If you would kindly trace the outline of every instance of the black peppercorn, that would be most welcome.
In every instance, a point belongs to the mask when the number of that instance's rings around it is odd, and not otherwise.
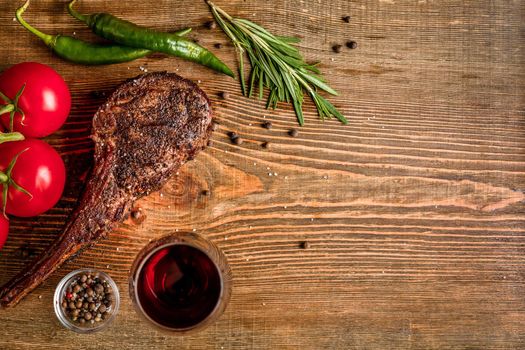
[[[271,129],[272,127],[272,123],[270,122],[264,122],[260,125],[264,128],[267,129]]]
[[[357,48],[357,42],[356,42],[352,40],[351,40],[347,42],[346,45],[349,49],[353,49]]]
[[[261,146],[266,149],[269,149],[270,147],[270,143],[266,141],[262,143]]]
[[[94,288],[95,292],[99,294],[104,292],[104,287],[100,284],[96,284]]]
[[[235,144],[236,145],[240,145],[244,142],[243,141],[240,137],[237,136],[237,137],[231,139],[231,142]]]
[[[216,43],[215,45],[214,43],[214,47],[218,49],[222,48],[222,44],[220,43]]]
[[[338,44],[337,44],[333,46],[332,49],[335,53],[340,53],[342,49],[342,45]]]
[[[140,208],[136,208],[138,209],[133,209],[131,213],[132,218],[136,220],[140,219],[141,215],[141,211]]]
[[[351,17],[347,15],[348,16],[343,16],[342,19],[344,22],[349,23],[351,18]]]
[[[219,97],[225,100],[229,98],[229,93],[227,91],[223,91],[219,93]]]
[[[216,23],[214,21],[210,21],[205,23],[205,27],[209,29],[215,29],[216,27]]]
[[[90,93],[91,97],[96,98],[105,98],[107,95],[108,94],[104,91],[91,91]]]
[[[296,137],[298,136],[298,132],[297,129],[292,129],[290,130],[289,130],[288,134],[290,134],[288,135],[292,137]]]

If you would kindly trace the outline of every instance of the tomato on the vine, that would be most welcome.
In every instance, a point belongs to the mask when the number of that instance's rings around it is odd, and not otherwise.
[[[5,128],[11,131],[17,131],[28,137],[40,138],[50,135],[62,126],[69,114],[71,106],[71,98],[69,89],[63,78],[49,66],[34,62],[24,62],[13,66],[4,71],[0,76],[0,120]],[[14,113],[13,124],[14,130],[10,130],[11,113]]]
[[[7,239],[8,232],[9,228],[9,222],[0,212],[0,250],[1,250]]]
[[[39,215],[53,207],[61,197],[65,183],[65,168],[62,158],[52,147],[43,141],[35,139],[28,139],[21,141],[4,143],[0,145],[0,187],[8,186],[6,212],[12,215],[22,217],[30,217]],[[13,170],[9,173],[10,164]]]

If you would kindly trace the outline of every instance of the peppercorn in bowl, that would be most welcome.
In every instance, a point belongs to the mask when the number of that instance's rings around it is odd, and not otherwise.
[[[118,311],[120,301],[119,292],[117,286],[110,276],[103,272],[90,269],[81,269],[72,272],[65,276],[58,284],[54,295],[54,309],[58,319],[62,325],[69,329],[79,333],[90,333],[102,330],[108,326],[114,319]]]

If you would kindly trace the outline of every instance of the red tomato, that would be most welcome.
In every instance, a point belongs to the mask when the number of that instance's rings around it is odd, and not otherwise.
[[[1,250],[7,239],[8,232],[9,226],[9,222],[3,215],[0,210],[0,250]]]
[[[65,166],[60,156],[53,148],[43,141],[35,139],[27,139],[22,141],[4,143],[0,145],[0,171],[5,171],[9,164],[16,155],[23,151],[18,158],[13,168],[11,176],[12,180],[30,193],[32,197],[18,190],[11,185],[9,186],[6,210],[6,212],[12,215],[22,217],[29,217],[38,215],[50,209],[57,203],[61,196],[64,188],[65,180]]]
[[[26,114],[23,123],[21,113],[15,113],[14,124],[14,130],[22,133],[27,137],[41,138],[50,135],[62,126],[69,114],[71,106],[71,96],[67,85],[61,76],[49,66],[33,62],[26,62],[12,66],[0,75],[0,91],[10,99],[14,99],[18,91],[26,84],[25,88],[18,102],[18,107]],[[1,121],[5,128],[9,128],[10,117],[8,112],[0,116]],[[8,103],[0,99],[0,108]]]

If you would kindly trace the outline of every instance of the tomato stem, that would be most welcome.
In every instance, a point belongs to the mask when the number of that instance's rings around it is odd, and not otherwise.
[[[14,121],[15,113],[18,112],[22,116],[21,120],[21,124],[24,125],[25,117],[25,113],[18,106],[19,100],[25,89],[25,82],[15,95],[14,99],[10,99],[10,98],[0,91],[0,97],[7,105],[0,110],[0,116],[5,113],[10,112],[10,124],[9,131],[12,132],[14,131]]]
[[[7,142],[14,141],[20,141],[25,139],[23,135],[21,133],[17,132],[13,132],[9,133],[0,133],[0,144]],[[1,179],[0,182],[2,182]]]
[[[15,108],[13,104],[8,104],[6,105],[1,108],[0,109],[0,115],[13,111]]]
[[[8,192],[10,186],[14,187],[17,190],[27,195],[31,198],[33,198],[32,194],[25,189],[19,185],[13,180],[11,175],[13,169],[16,164],[17,160],[20,155],[28,150],[28,147],[14,156],[8,166],[4,171],[5,172],[0,171],[0,183],[3,187],[2,192],[2,210],[3,214],[7,219],[6,212]]]

